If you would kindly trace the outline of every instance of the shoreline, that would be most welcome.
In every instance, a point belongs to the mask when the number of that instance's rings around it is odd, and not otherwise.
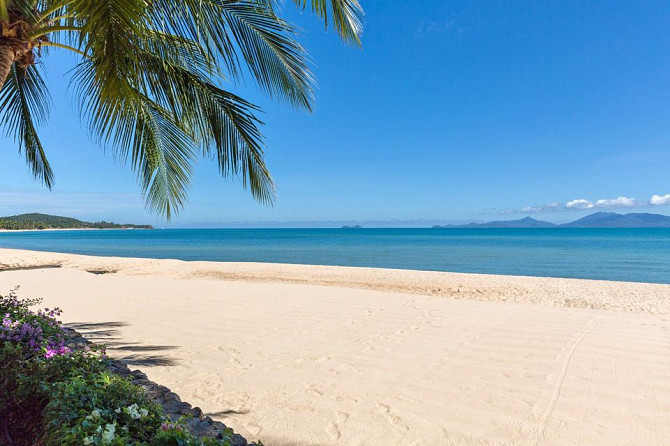
[[[159,276],[184,279],[202,279],[225,282],[285,283],[289,284],[339,287],[467,300],[542,304],[570,308],[585,308],[657,314],[670,314],[670,284],[527,276],[500,275],[359,267],[247,262],[189,261],[173,259],[95,256],[44,251],[37,251],[0,248],[0,272],[15,269],[35,269],[58,266],[104,275],[112,274],[122,276]]]
[[[0,228],[0,233],[7,233],[30,232],[43,232],[66,231],[97,231],[120,230],[151,230],[151,228],[56,228],[34,229],[4,229]]]
[[[598,235],[535,235],[530,233],[516,234],[468,235],[462,238],[458,235],[431,235],[423,231],[372,232],[369,236],[353,235],[337,230],[321,233],[305,230],[222,230],[187,230],[112,232],[107,233],[86,231],[0,234],[0,247],[61,252],[84,255],[178,259],[190,261],[249,262],[336,266],[344,266],[473,274],[566,278],[626,282],[670,284],[670,277],[664,271],[670,271],[670,234],[657,234],[653,232],[627,233],[623,235],[609,234],[605,231]]]
[[[21,298],[44,298],[42,306],[63,308],[63,322],[93,341],[107,345],[109,354],[171,389],[212,418],[222,422],[250,440],[278,446],[309,446],[368,445],[372,446],[513,444],[522,446],[571,444],[624,446],[670,442],[670,344],[670,285],[355,268],[272,264],[226,263],[99,257],[0,249],[0,293],[19,285]]]

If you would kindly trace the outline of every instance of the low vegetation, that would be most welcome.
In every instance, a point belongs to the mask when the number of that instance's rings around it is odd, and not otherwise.
[[[104,348],[78,348],[67,344],[66,332],[57,318],[60,312],[57,308],[34,312],[29,309],[40,301],[18,299],[16,290],[0,298],[0,371],[0,443],[18,446],[37,445],[99,445],[122,446],[162,445],[169,446],[230,445],[233,432],[229,432],[230,439],[198,439],[186,430],[184,419],[174,422],[163,417],[161,407],[150,400],[141,387],[132,384],[127,378],[110,372]]]
[[[85,222],[77,219],[66,217],[35,213],[4,217],[0,217],[0,229],[11,230],[57,229],[154,229],[149,225],[121,224],[103,221],[99,222]]]

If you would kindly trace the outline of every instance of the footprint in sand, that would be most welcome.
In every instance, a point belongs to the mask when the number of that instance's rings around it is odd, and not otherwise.
[[[339,411],[335,411],[337,419],[337,420],[339,423],[343,423],[347,421],[349,417],[349,414],[345,412]]]
[[[344,363],[343,363],[338,366],[334,368],[329,369],[328,371],[334,375],[338,375],[342,372],[355,372],[360,373],[363,371],[352,364]]]
[[[328,425],[326,431],[332,440],[336,441],[340,439],[341,435],[340,424],[344,423],[349,419],[349,414],[345,412],[339,411],[335,411],[336,421]]]
[[[263,429],[262,428],[261,426],[255,423],[247,423],[244,427],[253,437],[258,438]]]
[[[307,385],[304,392],[314,394],[319,396],[323,396],[324,394],[322,391],[318,390],[318,388],[316,386],[312,385]]]
[[[378,414],[383,415],[389,423],[393,426],[403,430],[409,430],[408,426],[404,424],[401,418],[396,415],[392,413],[389,406],[385,404],[377,402],[376,405]]]
[[[336,441],[340,439],[341,437],[341,433],[337,424],[335,423],[330,423],[326,429],[327,434],[329,435],[332,440]]]

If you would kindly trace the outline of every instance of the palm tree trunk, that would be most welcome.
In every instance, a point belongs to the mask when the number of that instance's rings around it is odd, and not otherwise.
[[[12,65],[15,59],[15,55],[13,49],[10,47],[12,46],[0,44],[0,90],[1,90],[9,74]]]

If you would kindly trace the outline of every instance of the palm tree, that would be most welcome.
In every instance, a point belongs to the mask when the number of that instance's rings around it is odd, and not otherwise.
[[[282,0],[0,0],[0,120],[8,135],[17,141],[34,176],[51,189],[54,176],[36,129],[48,118],[50,99],[41,71],[48,51],[64,50],[78,55],[69,80],[82,114],[96,143],[111,148],[122,161],[129,161],[137,174],[149,209],[168,218],[184,206],[194,161],[199,156],[216,159],[222,177],[237,176],[259,202],[272,203],[276,197],[273,181],[264,161],[263,141],[256,106],[222,87],[239,81],[246,74],[271,96],[303,109],[311,110],[314,82],[303,47],[296,41],[296,28],[278,16]],[[328,25],[331,20],[340,37],[349,43],[360,44],[363,12],[357,0],[292,0],[300,9],[308,7]]]

